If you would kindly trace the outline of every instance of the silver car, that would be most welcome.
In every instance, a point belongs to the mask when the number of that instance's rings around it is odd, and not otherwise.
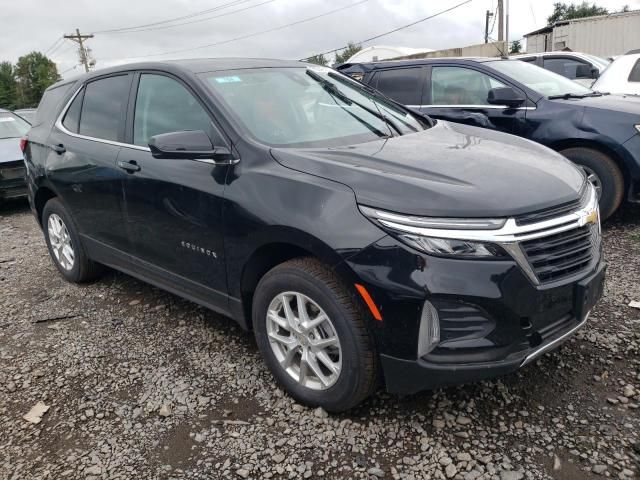
[[[30,124],[19,116],[9,111],[0,109],[0,201],[11,198],[26,196],[25,169],[22,150],[21,149],[21,138],[24,137],[30,128]]]

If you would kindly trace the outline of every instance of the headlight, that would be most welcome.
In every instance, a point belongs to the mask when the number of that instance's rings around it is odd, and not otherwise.
[[[640,133],[640,124],[636,125],[635,126],[636,130]]]
[[[362,206],[360,206],[361,212],[379,226],[410,246],[426,253],[434,255],[464,258],[499,258],[508,257],[507,253],[499,246],[493,243],[465,240],[465,232],[483,230],[497,230],[504,226],[505,219],[477,219],[439,218],[407,216]],[[431,234],[427,235],[422,233],[426,228]]]

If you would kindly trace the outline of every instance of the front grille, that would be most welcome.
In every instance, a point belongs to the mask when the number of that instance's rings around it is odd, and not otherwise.
[[[590,224],[552,235],[522,242],[521,246],[530,264],[540,283],[549,283],[575,275],[590,268],[595,260],[599,259],[600,251],[600,237],[598,224]]]

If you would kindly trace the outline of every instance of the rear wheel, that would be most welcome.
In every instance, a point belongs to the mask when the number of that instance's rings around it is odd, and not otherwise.
[[[313,406],[321,406],[329,411],[343,411],[355,406],[371,394],[376,385],[377,360],[372,339],[365,325],[365,314],[360,305],[346,287],[327,266],[314,259],[302,258],[286,262],[274,268],[263,277],[257,287],[253,302],[253,322],[257,343],[268,367],[278,382],[299,402]]]
[[[599,195],[601,217],[604,221],[613,214],[618,208],[623,200],[624,192],[624,178],[621,171],[616,164],[610,157],[603,153],[593,149],[577,147],[564,150],[559,152],[570,160],[583,168],[589,180],[595,187]]]
[[[67,281],[79,283],[94,279],[101,271],[101,266],[89,259],[80,240],[77,230],[70,216],[62,204],[56,197],[48,201],[43,210],[42,223],[48,250],[54,264],[58,270]]]

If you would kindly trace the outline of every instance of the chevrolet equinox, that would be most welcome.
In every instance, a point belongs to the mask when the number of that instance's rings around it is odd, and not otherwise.
[[[49,87],[39,106],[35,123],[23,142],[31,207],[43,230],[51,258],[65,280],[82,283],[96,276],[105,264],[233,318],[244,328],[253,330],[260,352],[277,381],[298,401],[333,411],[345,410],[361,402],[383,381],[389,391],[403,394],[510,373],[560,344],[583,325],[602,292],[604,273],[597,194],[583,172],[552,150],[515,136],[421,116],[352,79],[327,68],[295,62],[245,59],[222,59],[132,64],[99,71]]]

